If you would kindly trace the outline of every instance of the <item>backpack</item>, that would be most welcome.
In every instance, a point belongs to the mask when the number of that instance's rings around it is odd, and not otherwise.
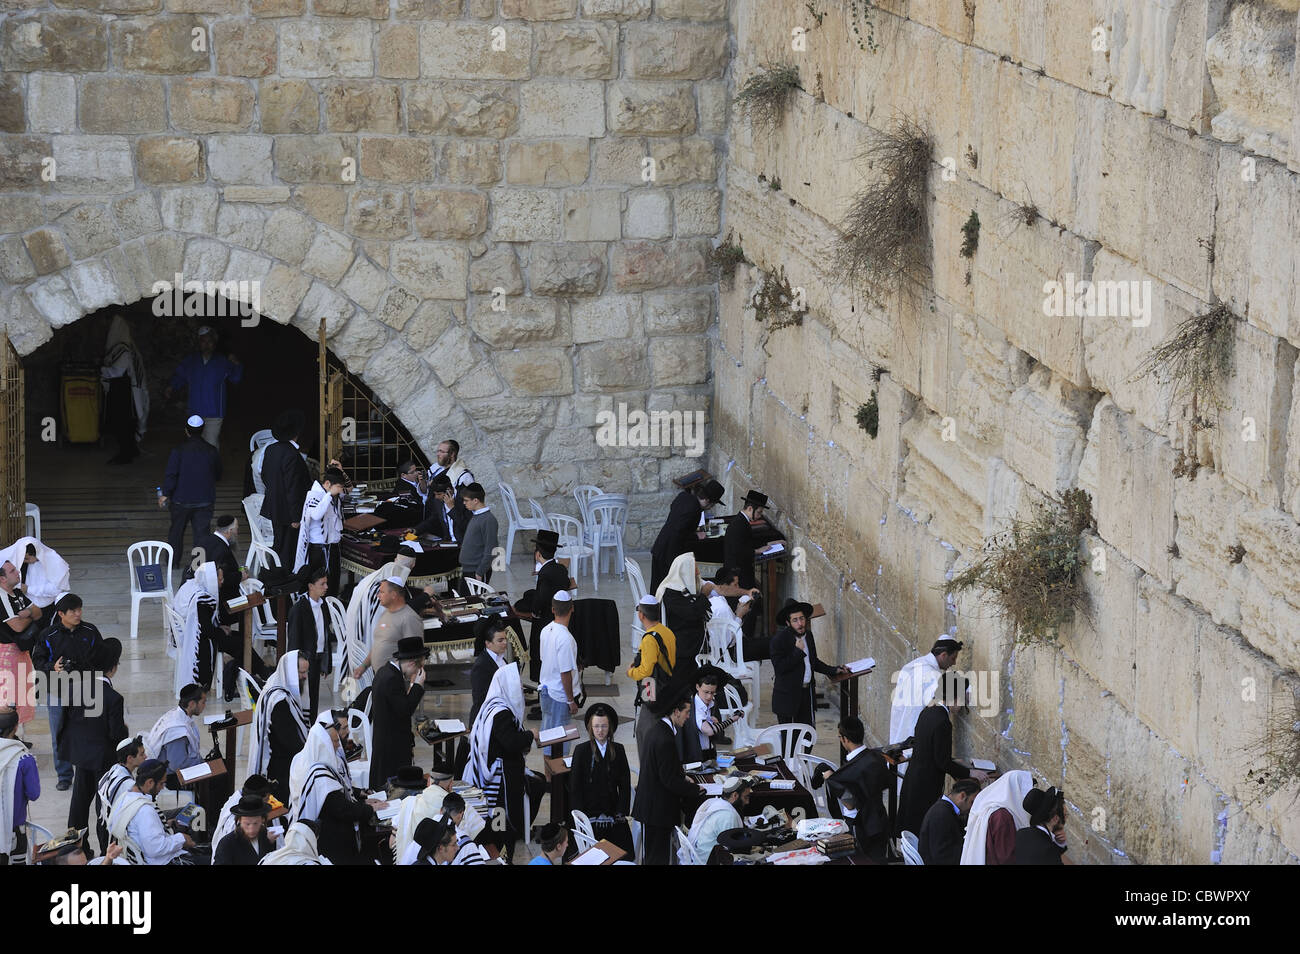
[[[670,666],[666,671],[663,667],[668,657],[666,646],[658,633],[651,630],[645,634],[653,637],[659,648],[660,653],[650,676],[644,678],[639,685],[636,704],[643,702],[655,702],[658,696],[669,685],[674,669]],[[639,666],[640,660],[639,650],[633,663]]]

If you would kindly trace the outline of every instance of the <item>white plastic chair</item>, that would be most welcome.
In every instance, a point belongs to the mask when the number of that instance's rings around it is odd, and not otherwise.
[[[535,515],[529,518],[524,518],[520,512],[514,491],[508,484],[499,483],[499,487],[506,510],[508,522],[506,550],[507,564],[512,556],[514,536],[519,531],[535,531],[543,529],[549,529],[549,523],[545,520],[544,513],[540,519]]]
[[[632,593],[632,605],[635,606],[646,592],[645,584],[640,567],[636,562],[630,559],[625,559],[624,564],[626,574]],[[631,622],[632,645],[634,652],[640,648],[641,641],[645,634],[645,630],[640,624],[639,618],[633,612]]]
[[[587,561],[592,567],[593,589],[598,589],[593,548],[583,543],[583,526],[577,519],[561,514],[550,513],[546,515],[550,526],[559,536],[559,546],[556,553],[557,558],[567,558],[570,562],[572,576],[576,579],[580,577],[582,562]]]
[[[743,713],[742,717],[730,727],[727,733],[732,737],[737,747],[742,747],[752,744],[757,734],[755,730],[749,723],[749,718],[756,704],[752,696],[748,705],[742,705],[739,692],[734,685],[728,684],[723,689],[724,699],[726,704],[723,708],[729,711],[733,714],[738,711]]]
[[[334,596],[325,596],[324,603],[329,615],[329,622],[331,630],[335,638],[335,647],[332,655],[333,677],[333,689],[337,693],[342,679],[346,672],[346,610],[340,599]]]
[[[580,853],[594,846],[598,840],[594,834],[594,829],[589,818],[585,813],[578,810],[572,810],[571,815],[574,823],[572,833],[576,848]]]
[[[238,695],[248,709],[255,708],[256,702],[261,693],[254,678],[245,670],[241,666],[238,670],[238,684],[239,688]]]
[[[268,600],[253,608],[253,626],[252,638],[266,641],[275,642],[277,638],[277,621],[272,610],[272,601]],[[252,578],[240,582],[241,593],[245,595],[262,592],[264,588],[260,580]]]
[[[255,432],[250,436],[249,449],[251,453],[262,447],[274,442],[275,438],[271,429],[267,428]]]
[[[270,429],[264,429],[254,433],[250,439],[249,446],[251,457],[250,469],[255,492],[259,494],[265,494],[265,486],[261,474],[266,449],[275,439]]]
[[[924,866],[924,861],[919,852],[917,835],[910,831],[902,831],[900,845],[905,865]]]
[[[41,537],[41,522],[40,507],[30,502],[25,502],[25,518],[32,528],[29,535],[34,537],[39,541]]]
[[[783,759],[790,760],[795,756],[809,754],[817,741],[817,732],[813,726],[797,723],[772,725],[760,731],[756,741],[757,745],[772,744],[775,753],[780,755]]]
[[[589,503],[593,497],[601,496],[603,492],[600,488],[594,485],[577,485],[573,491],[573,495],[578,505],[580,518],[585,528],[590,522]]]
[[[131,603],[130,637],[135,640],[138,636],[138,630],[140,602],[146,599],[161,598],[164,602],[164,608],[169,607],[173,599],[172,572],[173,549],[168,543],[161,541],[143,541],[132,544],[127,550]],[[137,568],[151,564],[158,564],[161,568],[165,585],[162,589],[146,592],[140,589]]]
[[[761,663],[754,661],[747,661],[744,656],[743,637],[738,633],[732,648],[735,654],[734,660],[728,647],[715,644],[712,631],[706,631],[706,647],[714,665],[722,669],[734,678],[748,682],[748,693],[751,701],[761,712]]]
[[[249,530],[250,541],[244,564],[248,569],[251,576],[257,576],[260,570],[268,566],[281,567],[280,557],[273,548],[273,532],[269,520],[260,515],[260,511],[264,498],[262,492],[246,496],[242,502]]]
[[[350,736],[355,740],[355,734],[360,731],[363,742],[365,759],[348,763],[354,785],[364,789],[369,787],[370,764],[373,752],[372,745],[372,727],[368,714],[349,707],[348,711]]]
[[[628,513],[628,499],[626,495],[607,494],[591,498],[589,505],[590,520],[585,527],[584,538],[586,543],[594,548],[597,572],[602,567],[602,558],[607,550],[612,550],[617,562],[613,566],[617,569],[619,578],[622,578],[625,565],[624,537]]]
[[[826,817],[830,815],[826,785],[817,788],[813,787],[812,781],[815,774],[829,768],[833,770],[839,767],[836,764],[822,757],[810,755],[796,755],[786,761],[801,783],[811,794],[820,816]]]
[[[674,836],[676,841],[675,862],[679,865],[699,866],[705,864],[704,860],[700,860],[689,840],[687,829],[683,826],[674,826]]]
[[[471,595],[483,595],[487,596],[494,595],[496,591],[492,585],[472,578],[466,577],[463,581]]]
[[[33,822],[29,821],[25,824],[27,840],[26,862],[29,866],[35,864],[35,850],[38,844],[42,845],[49,841],[53,840],[54,836],[49,830]]]

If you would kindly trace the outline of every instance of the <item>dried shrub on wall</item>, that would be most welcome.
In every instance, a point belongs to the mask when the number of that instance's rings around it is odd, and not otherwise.
[[[797,66],[781,65],[764,65],[760,72],[750,77],[736,96],[735,104],[740,113],[755,128],[770,131],[780,124],[793,93],[801,88],[799,72]]]
[[[714,269],[719,281],[728,290],[734,286],[735,272],[738,266],[747,262],[743,249],[739,241],[733,241],[733,234],[730,230],[723,241],[717,246],[710,250],[707,261],[710,267]]]
[[[1066,492],[1061,500],[1041,505],[1032,519],[1014,522],[1010,529],[987,540],[982,558],[944,584],[944,593],[949,595],[972,590],[981,590],[991,596],[1002,618],[1010,625],[1018,644],[1054,644],[1060,627],[1072,620],[1084,597],[1079,575],[1085,562],[1079,551],[1079,535],[1092,525],[1091,499],[1085,491],[1075,489]]]
[[[1247,772],[1246,781],[1254,783],[1255,789],[1247,799],[1252,802],[1261,801],[1275,795],[1282,789],[1300,782],[1300,692],[1293,688],[1275,694],[1264,736],[1246,747],[1245,756],[1254,766]]]
[[[803,310],[798,308],[794,291],[785,273],[784,266],[780,266],[775,272],[765,272],[751,298],[757,320],[767,325],[769,332],[786,327],[801,325],[803,320]]]
[[[840,227],[832,254],[835,266],[852,284],[871,294],[884,295],[892,291],[904,280],[920,281],[928,267],[929,247],[927,195],[933,145],[931,139],[917,123],[906,118],[897,120],[862,156],[875,173],[873,181],[857,194]]]
[[[1194,419],[1210,409],[1223,407],[1223,387],[1232,370],[1234,361],[1234,323],[1239,320],[1225,304],[1220,303],[1206,313],[1194,316],[1181,323],[1172,335],[1149,353],[1130,380],[1153,374],[1163,383],[1173,383],[1175,398],[1191,401]]]
[[[867,402],[859,407],[856,413],[856,419],[858,426],[874,440],[878,435],[879,415],[878,392],[873,391]]]
[[[969,217],[962,227],[963,241],[960,251],[961,257],[972,258],[978,249],[979,241],[980,222],[977,212],[972,210]]]

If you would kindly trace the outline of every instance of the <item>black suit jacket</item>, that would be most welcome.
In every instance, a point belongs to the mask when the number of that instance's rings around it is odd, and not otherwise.
[[[826,782],[831,796],[830,807],[833,815],[840,817],[839,800],[852,801],[858,812],[853,827],[861,846],[865,846],[867,840],[888,833],[888,815],[882,797],[893,780],[883,756],[878,749],[868,748],[834,771]]]
[[[98,715],[90,715],[84,706],[66,707],[57,742],[60,757],[76,766],[101,775],[114,760],[117,744],[129,735],[124,719],[124,698],[108,683],[100,681],[97,688],[103,692],[103,702]]]
[[[952,726],[947,709],[941,705],[932,705],[925,708],[919,716],[914,733],[915,742],[901,787],[897,822],[899,831],[906,830],[917,832],[926,812],[943,793],[945,773],[955,779],[969,777],[970,770],[952,759]]]
[[[405,677],[397,666],[385,662],[376,674],[371,689],[372,752],[370,779],[371,790],[380,788],[401,768],[411,764],[414,746],[414,733],[412,727],[412,716],[419,704],[424,692],[423,686],[416,684],[408,693]]]
[[[728,567],[737,567],[740,571],[740,585],[745,588],[751,588],[757,585],[754,573],[754,551],[755,547],[752,529],[749,520],[741,512],[729,518],[723,542],[724,565]]]
[[[676,557],[692,550],[698,539],[696,533],[702,512],[698,499],[691,491],[682,491],[672,502],[668,516],[651,549],[653,569],[651,587],[652,592],[657,588]]]
[[[483,702],[490,687],[491,680],[499,668],[491,654],[484,649],[475,659],[470,669],[471,693],[471,710],[468,724],[472,724]]]
[[[965,818],[957,814],[952,804],[941,798],[929,807],[921,823],[918,835],[918,849],[925,865],[959,865],[964,842],[965,828]]]
[[[267,447],[263,458],[262,477],[265,488],[265,496],[260,513],[274,524],[290,524],[300,520],[304,501],[311,485],[311,478],[306,464],[297,448],[290,441],[276,441]]]
[[[430,494],[425,517],[413,530],[418,534],[432,534],[445,540],[450,539],[447,526],[447,513],[441,500]],[[462,543],[465,529],[473,515],[458,498],[451,511],[451,519],[456,543]]]
[[[312,654],[316,653],[317,637],[314,616],[312,612],[309,599],[305,596],[292,603],[287,615],[286,651],[297,650]],[[328,607],[322,604],[321,611],[322,621],[325,628],[325,654],[329,655],[331,643],[334,637],[332,630]]]
[[[1066,849],[1059,847],[1048,834],[1036,827],[1032,826],[1017,830],[1015,838],[1015,853],[1014,864],[1019,865],[1063,865],[1062,856]]]
[[[772,701],[773,711],[781,713],[796,712],[799,707],[801,693],[805,692],[802,684],[805,654],[810,660],[812,673],[820,673],[832,677],[838,674],[837,669],[821,661],[817,655],[815,641],[810,627],[805,634],[806,653],[796,646],[797,634],[788,626],[782,626],[772,637],[769,647],[770,655],[775,674]],[[807,691],[811,701],[813,685],[811,680]]]
[[[684,727],[679,731],[677,736],[681,743],[682,762],[687,763],[704,760],[706,754],[700,745],[698,729],[695,722],[695,697],[691,697],[692,713]],[[721,721],[720,709],[715,703],[710,709],[710,714],[716,721]]]
[[[593,764],[594,742],[587,740],[577,745],[574,750],[569,778],[570,809],[585,812],[589,817],[627,815],[630,810],[632,791],[630,769],[624,746],[612,740],[608,743],[606,757],[597,764]]]
[[[260,853],[255,851],[241,832],[236,829],[224,836],[217,845],[212,857],[212,865],[257,865],[260,859],[275,848],[264,828],[258,839]]]
[[[644,737],[645,749],[641,754],[639,777],[632,817],[644,824],[663,826],[678,825],[681,820],[683,798],[699,796],[700,788],[686,779],[682,770],[677,741],[671,728],[660,719],[645,730]]]
[[[544,565],[538,573],[532,608],[534,619],[530,636],[530,647],[535,654],[541,650],[539,641],[541,631],[546,625],[553,621],[552,602],[554,596],[558,591],[569,588],[569,575],[564,565],[552,560]]]

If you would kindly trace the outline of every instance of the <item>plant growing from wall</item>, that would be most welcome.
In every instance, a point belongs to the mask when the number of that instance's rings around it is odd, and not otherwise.
[[[1300,782],[1300,692],[1293,688],[1274,693],[1272,706],[1263,737],[1245,747],[1249,762],[1256,763],[1247,773],[1245,781],[1254,783],[1256,787],[1250,802],[1264,801],[1282,789]]]
[[[861,157],[874,172],[874,179],[855,197],[839,229],[839,234],[832,252],[834,263],[846,279],[865,292],[884,296],[906,280],[921,281],[928,266],[929,243],[927,193],[933,147],[931,139],[915,121],[901,117]]]
[[[1085,562],[1079,551],[1079,535],[1092,525],[1091,499],[1085,491],[1075,489],[1067,491],[1060,500],[1040,505],[1031,520],[1015,521],[1008,530],[986,540],[981,558],[945,583],[946,596],[978,589],[992,598],[1002,619],[1009,624],[1018,644],[1054,644],[1060,627],[1072,620],[1084,597],[1079,577]]]
[[[1162,383],[1173,382],[1175,399],[1191,400],[1193,420],[1200,420],[1204,411],[1223,407],[1223,388],[1234,364],[1234,323],[1239,320],[1225,304],[1220,303],[1207,312],[1188,318],[1163,342],[1151,351],[1130,380],[1153,373]]]
[[[746,81],[735,98],[735,104],[740,113],[754,128],[770,131],[780,124],[793,93],[801,88],[798,67],[789,65],[764,65],[761,70]]]
[[[801,325],[803,320],[803,309],[798,308],[795,293],[785,273],[784,266],[780,266],[776,271],[765,272],[754,292],[751,300],[757,320],[767,325],[770,332],[786,327]]]
[[[858,426],[874,440],[878,435],[879,417],[878,392],[873,391],[867,402],[859,407],[856,413],[856,419]]]
[[[733,240],[733,232],[729,231],[723,241],[717,246],[710,250],[708,257],[708,263],[716,272],[719,282],[729,289],[733,287],[735,272],[738,266],[747,262],[746,258],[740,243]]]
[[[962,227],[963,241],[960,251],[960,256],[972,259],[978,248],[979,240],[980,221],[976,211],[972,210],[968,218]]]
[[[848,9],[853,37],[860,49],[874,53],[878,51],[879,46],[875,38],[875,25],[872,14],[875,4],[869,0],[840,0],[841,5],[846,5]]]

